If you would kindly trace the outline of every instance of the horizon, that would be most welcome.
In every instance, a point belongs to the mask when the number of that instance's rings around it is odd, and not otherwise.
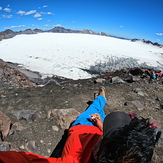
[[[11,29],[6,29],[5,31],[10,30],[14,32],[19,32],[24,31],[29,29],[30,30],[42,30],[44,32],[49,32],[49,30],[51,30],[55,28],[56,28],[58,27],[54,27],[54,28],[46,30],[44,30],[37,28],[33,28],[35,29],[28,28],[23,30],[17,31],[15,31]],[[108,37],[113,37],[119,39],[132,40],[132,37],[131,39],[129,38],[121,37],[113,35],[109,35],[109,34],[102,31],[100,32],[102,32],[108,35],[109,36],[105,36],[107,37],[110,36]],[[143,41],[141,40],[149,41],[151,40],[140,39],[138,38],[133,38],[133,41],[135,39],[139,40]],[[89,30],[93,32],[95,32],[90,29],[82,29],[85,30]],[[59,27],[60,28],[64,28],[65,30],[69,28]],[[51,32],[54,33],[61,33],[59,32]],[[151,41],[152,43],[156,43],[158,42],[153,42]],[[158,44],[162,46],[163,44]],[[4,31],[0,31],[0,32],[4,32]],[[99,35],[101,34],[97,33],[95,34],[99,34]],[[68,30],[73,30],[71,29],[70,29]],[[77,28],[76,30],[78,30]],[[79,31],[81,31],[80,29]],[[75,35],[75,32],[74,33]]]
[[[86,0],[70,0],[68,1],[64,0],[60,1],[52,0],[23,0],[25,1],[17,0],[16,1],[8,0],[4,1],[0,0],[0,31],[4,31],[10,29],[14,31],[18,31],[28,29],[28,28],[33,29],[37,28],[44,30],[48,30],[58,26],[63,27],[67,29],[78,30],[89,29],[97,33],[104,32],[108,34],[113,36],[131,39],[135,38],[149,40],[155,43],[163,44],[163,28],[162,30],[163,22],[162,20],[163,12],[162,8],[163,4],[163,0],[142,0],[132,0],[132,2],[129,0]]]

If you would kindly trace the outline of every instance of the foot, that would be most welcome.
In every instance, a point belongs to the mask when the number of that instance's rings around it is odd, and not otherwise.
[[[94,99],[100,94],[96,92],[95,94],[94,92]]]
[[[106,98],[105,88],[102,86],[99,88],[99,95],[102,95]]]

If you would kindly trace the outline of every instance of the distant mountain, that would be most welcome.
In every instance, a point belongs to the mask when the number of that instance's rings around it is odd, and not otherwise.
[[[3,39],[7,39],[12,38],[17,35],[22,34],[34,34],[46,32],[57,33],[77,33],[86,34],[99,35],[104,36],[118,38],[118,39],[131,40],[126,38],[114,36],[107,34],[103,32],[101,32],[97,33],[93,31],[88,29],[78,30],[67,29],[62,27],[55,27],[49,30],[45,31],[44,31],[40,29],[36,29],[32,30],[33,29],[27,29],[23,31],[21,31],[15,32],[9,29],[8,29],[4,31],[0,32],[0,42]],[[135,42],[136,41],[142,41],[143,43],[150,44],[155,45],[153,46],[163,47],[163,45],[161,45],[156,42],[154,43],[150,41],[137,39],[132,39],[131,41]]]
[[[82,30],[78,30],[66,29],[62,27],[56,27],[49,30],[45,31],[44,31],[40,29],[36,29],[32,30],[33,29],[27,29],[23,31],[13,32],[15,31],[9,30],[10,29],[0,32],[0,40],[5,39],[12,38],[17,35],[20,34],[33,34],[46,32],[57,33],[75,33],[90,34],[96,35],[107,36],[111,36],[103,32],[97,33],[91,30],[87,29]]]
[[[0,40],[5,39],[11,38],[17,35],[17,33],[11,30],[7,29],[7,30],[0,32]]]
[[[163,45],[160,44],[156,42],[155,43],[151,42],[153,41],[142,39],[143,40],[139,39],[134,38],[136,39],[131,39],[132,42],[140,41],[144,43],[149,44],[160,47],[163,47]]]
[[[76,33],[89,34],[99,35],[99,33],[96,33],[91,30],[86,29],[82,30],[76,30],[66,29],[62,27],[56,27],[54,28],[49,30],[46,32],[60,33]],[[107,35],[104,33],[103,33],[103,34]]]

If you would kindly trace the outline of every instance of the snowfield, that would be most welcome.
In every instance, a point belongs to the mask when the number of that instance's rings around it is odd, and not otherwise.
[[[142,43],[143,42],[132,42],[129,40],[124,40],[111,37],[101,36],[97,35],[64,33],[38,33],[40,34],[24,35],[18,35],[13,38],[0,41],[0,58],[6,61],[17,63],[30,70],[40,72],[43,77],[54,75],[62,76],[67,78],[71,78],[75,80],[80,79],[90,78],[93,76],[82,69],[90,70],[90,66],[94,66],[98,64],[103,64],[107,63],[108,67],[110,65],[116,64],[117,69],[120,68],[121,62],[117,62],[119,58],[130,58],[137,59],[139,64],[144,63],[144,61],[147,65],[156,67],[163,64],[163,49],[158,47]],[[108,63],[109,59],[113,63]],[[135,62],[134,60],[128,62]]]

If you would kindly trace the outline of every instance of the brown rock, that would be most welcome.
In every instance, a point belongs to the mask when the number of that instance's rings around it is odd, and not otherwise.
[[[11,121],[9,117],[4,114],[0,111],[0,132],[2,132],[2,139],[3,139],[8,135],[10,127]]]
[[[62,128],[60,129],[64,129],[69,128],[69,126],[76,118],[80,113],[76,110],[72,108],[68,109],[54,109],[48,112],[48,118],[52,117],[53,120],[54,118],[54,121]]]

